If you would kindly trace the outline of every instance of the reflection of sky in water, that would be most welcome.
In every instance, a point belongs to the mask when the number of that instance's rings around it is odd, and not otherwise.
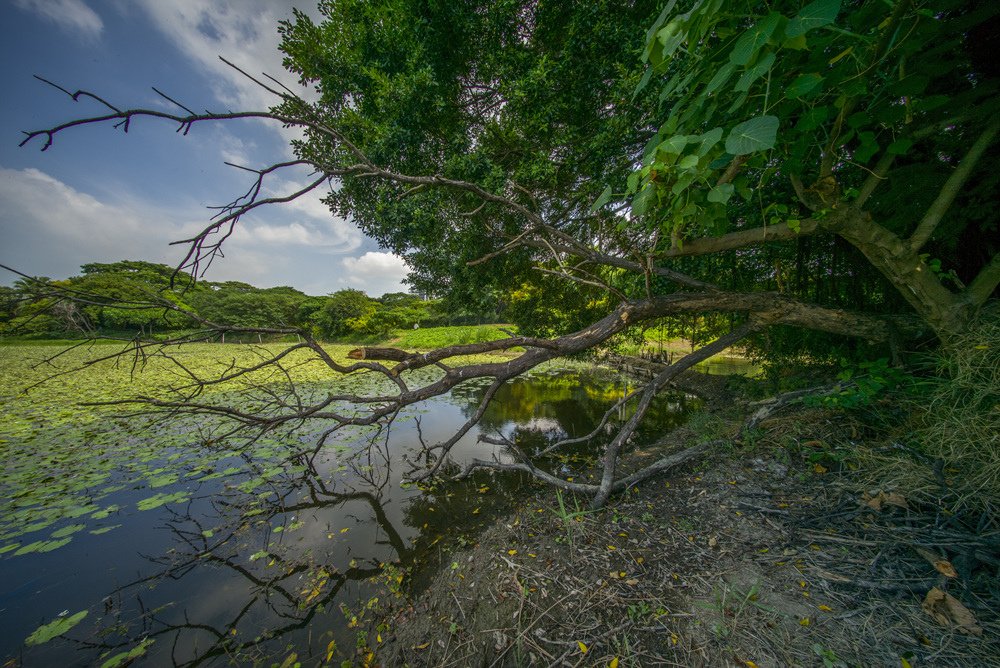
[[[292,477],[280,476],[248,492],[233,489],[252,474],[195,482],[179,482],[155,492],[191,491],[192,501],[140,512],[135,504],[155,491],[142,487],[123,490],[101,500],[123,508],[102,523],[123,525],[104,536],[79,531],[69,545],[50,553],[0,559],[0,612],[5,620],[0,635],[4,657],[15,656],[25,636],[63,611],[90,610],[86,619],[68,637],[26,651],[23,665],[88,665],[130,648],[147,635],[156,639],[146,659],[154,665],[204,660],[224,664],[228,653],[240,663],[267,656],[280,662],[286,644],[295,645],[301,660],[324,654],[330,638],[349,648],[354,643],[338,605],[356,606],[383,590],[368,581],[385,562],[420,566],[442,538],[473,530],[518,495],[516,478],[481,475],[462,484],[443,485],[430,492],[400,484],[420,460],[418,433],[428,445],[447,440],[474,412],[487,386],[481,382],[456,389],[452,397],[436,398],[406,410],[370,448],[360,430],[346,431],[313,460],[313,469]],[[589,432],[627,387],[617,373],[547,372],[530,380],[518,379],[504,385],[481,422],[484,433],[513,439],[526,448]],[[501,447],[477,442],[480,431],[474,428],[453,446],[450,456],[459,463],[470,458],[510,460]],[[641,437],[647,441],[688,408],[689,398],[673,395],[658,402],[651,417],[658,427]],[[324,427],[318,426],[288,442],[309,443]],[[281,633],[274,641],[253,641],[270,629]],[[307,606],[301,604],[323,582]]]

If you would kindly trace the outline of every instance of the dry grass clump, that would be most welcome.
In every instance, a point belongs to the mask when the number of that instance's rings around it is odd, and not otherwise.
[[[951,342],[937,354],[937,375],[917,397],[913,421],[907,427],[912,430],[902,437],[910,443],[875,456],[874,469],[883,480],[892,479],[909,497],[942,503],[954,510],[962,509],[992,511],[1000,507],[1000,317],[995,316],[984,320],[964,335]]]

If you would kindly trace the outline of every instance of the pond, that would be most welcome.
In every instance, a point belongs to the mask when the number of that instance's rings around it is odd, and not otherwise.
[[[303,665],[338,664],[379,639],[357,631],[373,608],[421,582],[441,561],[446,550],[474,541],[476,533],[526,492],[531,483],[513,476],[479,473],[464,481],[413,486],[404,481],[419,463],[420,445],[446,439],[474,412],[486,387],[470,383],[401,414],[389,429],[341,431],[314,458],[296,456],[310,448],[325,425],[313,425],[241,444],[219,437],[219,427],[202,420],[96,416],[63,407],[80,387],[55,387],[48,402],[6,394],[0,430],[4,516],[0,524],[0,654],[25,666],[123,665],[134,658],[148,665],[278,665],[294,651]],[[503,447],[477,442],[479,434],[514,439],[525,451],[540,450],[557,438],[589,433],[630,382],[608,369],[575,366],[547,369],[505,384],[481,421],[451,452],[457,466],[471,457],[508,459]],[[699,401],[680,393],[660,396],[636,445],[650,442],[672,424],[678,424]],[[546,463],[564,475],[585,477],[592,452],[580,447]],[[0,349],[0,364],[12,375],[9,348]],[[324,383],[311,380],[314,391],[324,391]],[[106,388],[114,373],[100,378]],[[234,400],[223,392],[216,399]]]

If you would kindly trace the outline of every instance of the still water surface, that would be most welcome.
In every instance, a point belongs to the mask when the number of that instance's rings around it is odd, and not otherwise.
[[[54,551],[19,555],[12,551],[0,556],[0,658],[31,666],[99,665],[141,645],[143,653],[135,665],[244,665],[280,663],[293,650],[303,665],[320,665],[331,655],[335,664],[354,655],[356,631],[351,623],[375,597],[383,600],[421,580],[439,564],[445,549],[473,541],[477,531],[527,491],[530,483],[514,477],[478,474],[466,481],[420,488],[403,482],[419,460],[420,444],[446,440],[475,410],[486,388],[482,385],[464,386],[401,415],[388,431],[345,433],[305,466],[263,470],[272,464],[256,462],[253,447],[234,455],[226,476],[184,475],[184,460],[174,455],[146,466],[162,465],[165,475],[153,492],[166,495],[182,492],[181,500],[143,511],[137,509],[152,489],[131,485],[99,500],[116,511],[75,531],[73,541]],[[556,438],[588,434],[629,383],[617,373],[592,367],[541,371],[505,384],[480,423],[451,452],[457,466],[471,457],[509,457],[500,447],[477,442],[479,434],[513,438],[527,451],[539,450]],[[663,394],[656,404],[636,444],[648,443],[696,407],[697,399],[681,394]],[[39,625],[86,610],[86,616],[72,630],[46,643],[26,647],[24,641]],[[582,475],[591,451],[577,450],[547,464],[565,475]],[[321,427],[294,435],[305,444],[311,442]]]

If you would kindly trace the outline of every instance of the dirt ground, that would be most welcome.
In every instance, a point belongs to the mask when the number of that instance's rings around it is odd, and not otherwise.
[[[1000,666],[1000,529],[995,518],[953,518],[932,508],[912,508],[899,490],[859,490],[849,468],[837,454],[865,437],[864,428],[841,413],[799,407],[761,424],[758,430],[693,465],[634,487],[600,512],[587,512],[586,501],[544,490],[478,537],[476,546],[447,555],[439,575],[413,597],[402,597],[385,613],[373,662],[386,666],[824,666]],[[722,421],[709,425],[716,431],[738,432],[742,413],[719,380],[694,379]],[[705,425],[693,424],[674,433],[678,448],[697,442]],[[635,453],[631,466],[663,453]]]

